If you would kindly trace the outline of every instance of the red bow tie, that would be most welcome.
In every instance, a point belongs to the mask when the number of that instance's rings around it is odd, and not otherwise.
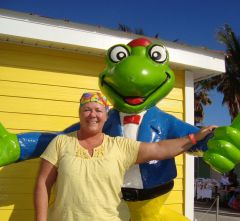
[[[129,123],[138,124],[139,124],[141,117],[140,115],[131,115],[129,116],[124,116],[123,123],[124,125]]]

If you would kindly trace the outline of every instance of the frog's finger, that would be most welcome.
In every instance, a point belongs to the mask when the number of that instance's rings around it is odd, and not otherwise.
[[[217,153],[212,152],[209,150],[205,152],[203,156],[204,161],[209,164],[212,168],[218,172],[223,173],[229,172],[229,171],[233,169],[235,165],[232,161],[221,155]]]
[[[209,148],[210,151],[218,154],[223,156],[227,158],[231,161],[236,164],[240,162],[240,151],[236,146],[229,142],[224,140],[210,139],[207,144]]]
[[[232,127],[226,126],[228,127],[220,127],[215,129],[214,134],[214,139],[225,140],[230,142],[236,146],[236,147],[240,149],[240,130],[237,129]]]
[[[238,113],[237,117],[234,119],[231,125],[231,127],[233,127],[239,129],[240,129],[240,113]]]
[[[3,137],[9,134],[7,130],[5,128],[1,123],[0,121],[0,137]]]

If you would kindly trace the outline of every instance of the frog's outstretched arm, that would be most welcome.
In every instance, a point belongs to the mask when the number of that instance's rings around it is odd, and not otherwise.
[[[50,142],[56,135],[61,134],[69,133],[73,131],[77,130],[81,127],[80,126],[79,122],[60,132],[55,133],[37,132],[32,132],[20,134],[16,135],[7,131],[1,123],[0,124],[0,166],[8,165],[9,164],[17,161],[21,161],[25,160],[39,157],[46,148]]]

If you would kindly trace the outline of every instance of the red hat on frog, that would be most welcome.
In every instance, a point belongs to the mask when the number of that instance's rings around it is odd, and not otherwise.
[[[145,38],[138,38],[136,39],[135,39],[128,43],[129,46],[133,48],[134,47],[141,46],[146,47],[151,44],[153,43],[149,40]]]

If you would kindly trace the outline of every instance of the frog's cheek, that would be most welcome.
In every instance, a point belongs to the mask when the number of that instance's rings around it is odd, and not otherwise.
[[[109,101],[113,106],[113,107],[118,109],[120,108],[116,108],[120,105],[120,106],[124,105],[124,101],[121,95],[114,90],[111,86],[104,81],[104,75],[103,77],[99,79],[99,87],[102,93],[106,96]]]

